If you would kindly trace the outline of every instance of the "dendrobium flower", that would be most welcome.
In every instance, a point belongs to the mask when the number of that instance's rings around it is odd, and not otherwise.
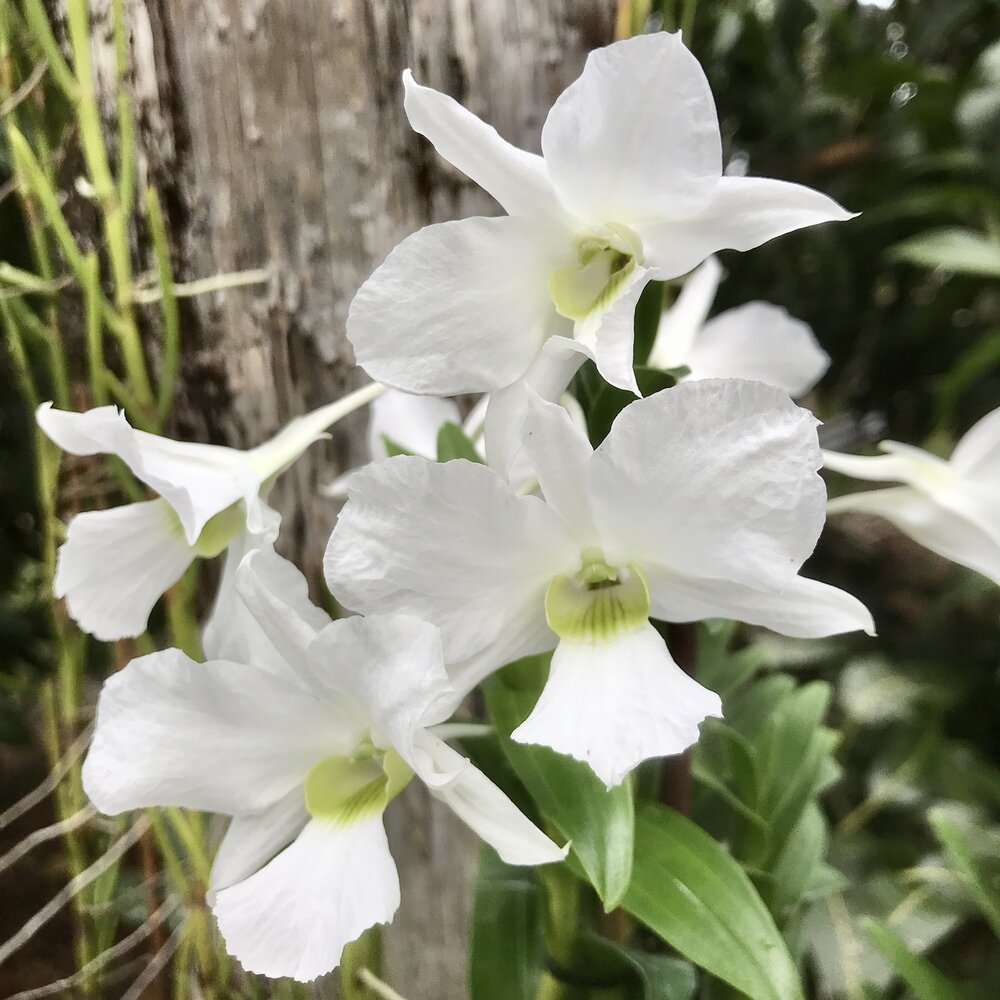
[[[968,431],[957,444],[949,461],[915,447],[893,441],[884,441],[879,445],[886,454],[878,456],[857,456],[824,451],[824,467],[858,479],[882,482],[898,482],[905,485],[848,494],[829,501],[829,514],[856,511],[882,516],[923,546],[948,559],[972,569],[1000,584],[1000,408],[986,415]]]
[[[778,386],[794,397],[805,395],[822,377],[831,362],[807,324],[790,316],[785,309],[767,302],[755,301],[725,311],[706,321],[722,275],[722,269],[716,257],[709,257],[686,281],[675,303],[662,315],[648,361],[649,365],[666,370],[684,367],[690,370],[685,380],[712,378],[742,378]]]
[[[83,768],[83,786],[96,807],[109,815],[144,807],[174,805],[232,816],[213,865],[209,900],[228,950],[248,971],[309,981],[335,968],[345,945],[371,926],[390,921],[399,903],[399,882],[381,818],[385,809],[415,775],[509,863],[535,865],[559,860],[566,854],[544,835],[485,776],[435,734],[434,727],[449,717],[457,699],[445,672],[438,629],[405,615],[333,621],[308,602],[306,582],[295,568],[268,550],[257,550],[243,559],[236,582],[244,610],[226,633],[228,658],[195,663],[176,648],[140,657],[106,681],[98,705],[94,739]]]
[[[733,618],[795,636],[812,637],[874,627],[869,613],[854,597],[797,573],[821,532],[826,504],[814,418],[775,387],[735,380],[705,380],[670,389],[628,405],[596,452],[562,408],[530,396],[525,448],[545,497],[520,496],[491,469],[461,461],[438,464],[405,455],[374,464],[355,475],[324,560],[328,584],[345,607],[366,613],[409,613],[440,626],[453,684],[464,691],[508,661],[555,648],[547,683],[532,713],[513,735],[518,741],[544,744],[586,762],[611,787],[647,757],[679,753],[696,740],[700,722],[721,712],[719,698],[679,670],[649,618],[679,623],[713,617]]]
[[[676,34],[658,32],[621,41],[589,54],[583,73],[553,104],[541,133],[541,157],[510,146],[494,130],[446,95],[418,84],[404,72],[405,109],[412,127],[431,141],[440,155],[487,190],[508,213],[502,218],[471,218],[429,226],[405,239],[363,285],[352,304],[346,328],[359,364],[381,382],[415,393],[443,395],[504,389],[526,375],[548,339],[557,335],[578,358],[592,357],[609,383],[637,392],[632,367],[633,313],[638,296],[650,278],[667,279],[684,274],[723,247],[746,251],[782,234],[811,225],[851,217],[837,203],[812,189],[778,180],[723,176],[719,124],[709,85],[701,67]]]
[[[294,421],[266,443],[246,451],[220,446],[181,442],[133,429],[116,406],[104,406],[80,413],[57,410],[45,403],[35,412],[39,427],[61,449],[75,455],[111,454],[122,460],[136,477],[160,495],[158,499],[77,514],[68,524],[65,542],[59,550],[54,586],[56,597],[65,597],[70,615],[82,629],[105,641],[142,634],[156,600],[180,578],[194,559],[215,557],[246,531],[272,542],[277,533],[280,516],[263,502],[277,477],[334,423],[377,396],[384,388],[374,383]]]

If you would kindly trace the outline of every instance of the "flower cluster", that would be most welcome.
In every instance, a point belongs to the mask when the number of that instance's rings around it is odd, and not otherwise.
[[[851,216],[825,195],[781,180],[724,176],[718,118],[704,73],[676,34],[655,32],[592,52],[580,77],[556,100],[542,129],[540,157],[515,148],[453,100],[403,75],[405,111],[414,130],[494,197],[507,214],[430,225],[401,242],[356,293],[346,326],[359,363],[378,382],[292,423],[271,440],[248,451],[176,442],[135,431],[113,406],[75,415],[41,407],[41,429],[70,454],[114,454],[160,498],[75,516],[60,552],[55,588],[80,626],[103,640],[141,634],[156,602],[195,558],[228,553],[214,609],[203,633],[203,664],[172,648],[137,658],[105,683],[84,775],[85,791],[104,813],[175,804],[231,817],[213,868],[210,901],[228,949],[248,970],[309,981],[338,965],[344,945],[397,910],[400,886],[381,820],[385,810],[415,777],[512,864],[544,865],[567,854],[449,742],[455,709],[484,678],[519,657],[552,652],[545,689],[512,738],[582,760],[611,789],[647,758],[681,753],[695,742],[704,719],[722,714],[721,700],[676,664],[656,624],[725,617],[805,639],[874,628],[869,612],[850,594],[799,574],[824,525],[827,503],[815,417],[791,401],[819,381],[829,361],[807,326],[768,303],[750,303],[706,320],[721,273],[716,251],[747,250],[790,231]],[[995,412],[969,434],[948,464],[895,444],[884,459],[826,455],[826,465],[852,475],[907,483],[837,503],[889,515],[923,542],[1000,580],[1000,534],[995,513],[1000,425]],[[372,462],[330,487],[347,498],[325,553],[326,583],[351,617],[335,621],[310,602],[304,576],[272,549],[281,521],[265,502],[271,484],[332,422],[376,398],[369,439]],[[693,272],[659,326],[648,365],[674,371],[680,384],[625,405],[595,449],[568,385],[588,358],[609,385],[640,397],[633,361],[634,311],[644,286]],[[466,456],[440,462],[439,442],[450,426],[469,445]],[[454,394],[485,393],[463,432]]]

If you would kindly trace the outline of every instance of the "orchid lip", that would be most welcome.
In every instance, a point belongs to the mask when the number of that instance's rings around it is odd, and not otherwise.
[[[304,791],[306,808],[313,818],[338,825],[348,825],[373,813],[381,813],[392,799],[402,791],[413,777],[413,771],[394,750],[379,750],[369,741],[365,741],[352,756],[332,756],[324,758],[312,767],[305,778]]]
[[[646,580],[637,565],[633,563],[621,568],[608,565],[599,549],[587,548],[583,554],[583,566],[573,577],[557,576],[550,583],[545,600],[546,617],[549,625],[560,638],[575,642],[606,643],[623,633],[639,628],[649,620],[650,601]]]
[[[575,321],[580,321],[595,313],[604,311],[614,300],[636,266],[642,264],[642,245],[635,233],[623,226],[611,223],[599,233],[589,233],[577,238],[575,249],[575,261],[552,272],[548,280],[548,288],[553,304],[560,315]]]

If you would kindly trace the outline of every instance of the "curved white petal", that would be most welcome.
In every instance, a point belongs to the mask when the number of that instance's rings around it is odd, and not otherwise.
[[[431,88],[417,84],[408,68],[402,75],[405,91],[404,108],[412,128],[430,140],[440,155],[493,196],[509,214],[534,218],[550,216],[561,223],[563,213],[548,176],[544,160],[540,156],[523,151],[502,139],[495,130],[450,97]]]
[[[855,493],[834,499],[829,504],[830,515],[851,511],[880,515],[889,520],[918,543],[945,558],[979,572],[1000,585],[1000,543],[995,536],[973,521],[940,505],[911,487],[906,486]]]
[[[824,450],[822,454],[824,468],[858,479],[880,482],[904,482],[930,492],[938,485],[947,485],[953,477],[947,464],[936,456],[911,446],[900,445],[896,442],[887,441],[881,443],[881,447],[889,449],[889,454],[870,456],[858,456]]]
[[[372,403],[368,428],[368,445],[370,458],[375,459],[387,457],[386,439],[411,453],[432,459],[437,457],[437,434],[445,423],[462,424],[459,408],[453,400],[429,396],[417,396],[395,390],[389,390]]]
[[[296,838],[309,821],[303,787],[298,786],[271,805],[257,812],[241,814],[233,817],[219,846],[212,867],[208,900],[211,905],[217,892],[241,881],[260,869]]]
[[[250,508],[256,497],[260,484],[244,453],[230,448],[177,441],[134,430],[115,406],[106,406],[79,413],[56,410],[47,402],[35,414],[40,429],[64,450],[76,455],[113,454],[120,458],[138,478],[160,494],[176,511],[188,540],[193,546],[209,518],[243,499]]]
[[[380,383],[371,383],[361,387],[333,402],[290,420],[280,431],[267,441],[245,453],[247,460],[264,487],[265,494],[273,480],[296,461],[311,444],[326,437],[329,428],[350,414],[373,401],[377,401],[386,390]],[[257,532],[264,530],[264,523],[254,521],[253,515],[255,511],[250,507],[249,526],[252,531]]]
[[[331,971],[339,964],[345,945],[359,937],[368,928],[391,920],[399,904],[399,877],[387,844],[381,814],[342,827],[311,820],[292,844],[254,875],[217,893],[213,910],[227,949],[247,971],[275,978],[287,976],[306,983]]]
[[[417,747],[418,773],[428,784],[432,794],[444,802],[508,864],[521,865],[538,865],[562,860],[567,854],[568,846],[560,848],[535,826],[503,792],[469,761],[435,736],[425,731],[419,734]]]
[[[683,275],[716,251],[726,249],[746,251],[789,232],[830,221],[843,221],[854,217],[830,198],[808,187],[788,182],[763,178],[723,177],[719,182],[708,205],[698,213],[685,218],[653,223],[634,227],[643,242],[647,264],[655,268],[664,279]]]
[[[329,588],[345,607],[364,613],[394,613],[411,615],[441,627],[446,663],[450,664],[489,650],[497,657],[494,666],[545,648],[551,637],[543,614],[544,591],[553,575],[577,569],[579,552],[559,516],[536,497],[519,497],[489,468],[460,460],[440,464],[405,455],[372,464],[352,477],[350,495],[331,537],[324,563]]]
[[[528,417],[525,424],[524,449],[547,505],[558,512],[570,527],[581,548],[597,541],[588,492],[588,469],[593,450],[583,430],[577,426],[563,406],[543,400],[534,390],[528,389]]]
[[[484,425],[484,445],[487,462],[500,476],[509,482],[515,482],[515,471],[523,458],[524,425],[527,415],[527,389],[532,389],[543,399],[554,401],[563,394],[575,374],[590,355],[587,349],[567,336],[555,335],[548,339],[523,378],[505,388],[489,395]]]
[[[859,630],[874,636],[875,627],[870,613],[861,602],[845,591],[806,577],[794,576],[779,585],[757,587],[726,579],[706,579],[683,575],[666,568],[643,564],[650,594],[652,617],[671,622],[699,621],[708,618],[727,618],[768,628],[785,635],[800,638],[817,638]]]
[[[329,615],[311,602],[305,577],[292,563],[267,548],[252,550],[244,557],[236,573],[236,589],[246,611],[242,618],[248,633],[254,640],[246,663],[257,663],[258,649],[263,653],[261,665],[265,667],[280,667],[279,675],[318,695],[322,690],[309,664],[309,647],[316,635],[331,622]]]
[[[636,266],[614,301],[604,312],[596,314],[578,323],[575,330],[575,338],[586,348],[604,379],[618,388],[640,395],[633,369],[634,341],[634,314],[639,297],[654,273],[648,269]]]
[[[350,750],[327,707],[292,684],[252,665],[221,661],[198,664],[178,650],[169,649],[137,658],[105,682],[99,700],[94,738],[82,771],[85,791],[100,811],[112,814],[143,807],[174,805],[234,815],[267,807],[301,783],[309,769],[324,757]]]
[[[564,91],[550,111],[542,131],[542,149],[550,177],[563,204],[581,219],[594,224],[613,222],[623,223],[689,214],[705,206],[722,173],[721,144],[717,114],[707,79],[697,60],[683,45],[680,35],[657,32],[620,41],[590,53],[581,76]]]
[[[247,553],[260,548],[270,549],[277,537],[280,515],[262,502],[261,506],[268,529],[264,533],[240,532],[226,548],[224,563],[212,608],[202,631],[202,650],[206,659],[217,659],[252,663],[280,676],[287,674],[287,668],[238,594],[236,588],[238,568]]]
[[[102,510],[80,513],[69,522],[65,542],[59,549],[54,585],[55,595],[66,599],[69,614],[81,628],[103,641],[137,636],[145,631],[150,613],[160,596],[181,577],[196,555],[186,540],[176,514],[165,500],[158,499]]]
[[[420,394],[443,395],[488,391],[508,385],[524,374],[546,337],[554,312],[547,286],[548,275],[557,268],[562,247],[554,247],[537,224],[521,218],[472,218],[425,227],[398,244],[359,290],[350,307],[346,330],[359,363],[373,378],[398,389]]]
[[[511,735],[517,742],[542,744],[587,763],[609,788],[620,783],[642,760],[680,753],[698,740],[698,728],[707,716],[722,717],[721,699],[684,673],[673,661],[662,638],[648,622],[639,628],[623,632],[606,642],[560,642],[553,655],[548,681],[532,713]]]
[[[988,481],[994,484],[1000,484],[1000,408],[990,412],[975,424],[962,438],[955,447],[951,460],[953,466],[963,475],[972,479]]]
[[[820,462],[815,416],[793,404],[785,392],[760,383],[729,380],[687,382],[631,404],[622,411],[590,464],[592,506],[608,559],[618,566],[635,560],[643,569],[649,563],[671,567],[680,573],[734,580],[755,586],[768,581],[785,581],[795,573],[814,548],[825,521],[825,486],[816,472]]]
[[[810,326],[790,316],[785,309],[765,302],[751,302],[717,315],[707,322],[695,340],[686,363],[691,370],[690,379],[719,378],[738,378],[762,382],[779,387],[794,398],[809,391],[820,380],[830,364],[830,358],[819,345]]]
[[[432,624],[404,615],[371,615],[349,617],[332,622],[316,636],[310,647],[310,659],[315,672],[325,684],[349,698],[370,721],[372,729],[392,746],[415,771],[414,738],[419,729],[442,722],[452,714],[457,700],[444,666],[440,632]]]
[[[703,262],[686,280],[674,304],[662,313],[648,361],[650,366],[666,370],[688,365],[691,349],[699,332],[704,324],[713,303],[723,273],[722,266],[714,255]]]

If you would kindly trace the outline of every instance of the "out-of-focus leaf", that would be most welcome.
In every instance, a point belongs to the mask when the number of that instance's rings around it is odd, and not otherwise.
[[[889,257],[924,267],[933,268],[940,267],[952,272],[990,277],[1000,277],[1000,245],[975,231],[957,228],[946,228],[931,231],[898,243],[888,251]]]
[[[987,332],[959,356],[949,372],[944,375],[940,381],[935,402],[935,413],[939,424],[952,421],[964,394],[975,384],[995,370],[1000,366],[1000,327]]]
[[[869,938],[913,994],[916,1000],[962,1000],[962,993],[926,960],[912,953],[903,940],[886,925],[870,918],[864,918],[862,925]]]
[[[1000,938],[1000,859],[978,858],[959,824],[942,809],[936,808],[929,813],[929,821],[936,835],[951,859],[955,863],[979,907],[996,934]]]
[[[768,910],[745,873],[725,848],[690,820],[669,809],[655,804],[645,804],[639,808],[636,820],[635,862],[632,881],[622,905],[683,956],[754,1000],[801,1000],[802,992],[796,968]]]
[[[634,807],[631,783],[627,780],[609,791],[587,765],[545,747],[518,743],[510,739],[510,734],[529,714],[537,701],[547,675],[547,657],[531,657],[509,666],[491,678],[484,687],[488,709],[500,736],[503,749],[515,771],[543,813],[572,844],[572,852],[608,910],[617,905],[628,885],[632,869],[634,826]]]
[[[439,430],[437,438],[437,459],[440,463],[458,459],[465,459],[475,463],[482,464],[483,460],[461,427],[451,422],[446,422]]]
[[[730,693],[741,685],[760,669],[766,656],[759,646],[752,645],[736,650],[728,649],[736,624],[728,621],[717,621],[710,625],[704,624],[699,628],[696,675],[701,683],[717,693],[725,700]]]
[[[818,791],[823,761],[832,751],[833,737],[820,727],[830,699],[830,687],[824,683],[814,682],[804,686],[782,702],[775,710],[758,745],[764,771],[762,796],[758,811],[771,824],[771,834],[763,856],[764,865],[768,870],[784,847],[803,811]]]
[[[891,925],[912,952],[921,954],[933,947],[955,928],[969,913],[968,902],[959,894],[938,890],[930,894],[921,886],[911,890],[887,872],[852,880],[849,888],[819,900],[810,907],[802,923],[800,947],[811,955],[820,995],[825,998],[859,995],[862,987],[884,990],[894,978],[893,968],[860,929],[861,918],[869,915],[886,922],[892,916]]]
[[[632,986],[628,994],[629,1000],[692,1000],[697,986],[697,975],[693,966],[688,962],[678,958],[618,945],[606,938],[591,933],[583,937],[582,949],[593,962],[603,970],[609,980],[613,976]]]
[[[775,890],[772,906],[777,911],[789,910],[805,897],[812,881],[814,874],[823,862],[828,844],[828,835],[826,822],[818,805],[814,802],[807,804],[772,868]]]
[[[388,436],[383,434],[382,439],[386,449],[386,453],[388,457],[393,457],[402,455],[406,456],[413,455],[413,452],[398,444]]]
[[[481,853],[475,888],[469,946],[469,964],[468,968],[470,1000],[533,1000],[544,964],[544,951],[541,933],[541,913],[538,885],[531,869],[504,864],[491,848],[485,846]]]

